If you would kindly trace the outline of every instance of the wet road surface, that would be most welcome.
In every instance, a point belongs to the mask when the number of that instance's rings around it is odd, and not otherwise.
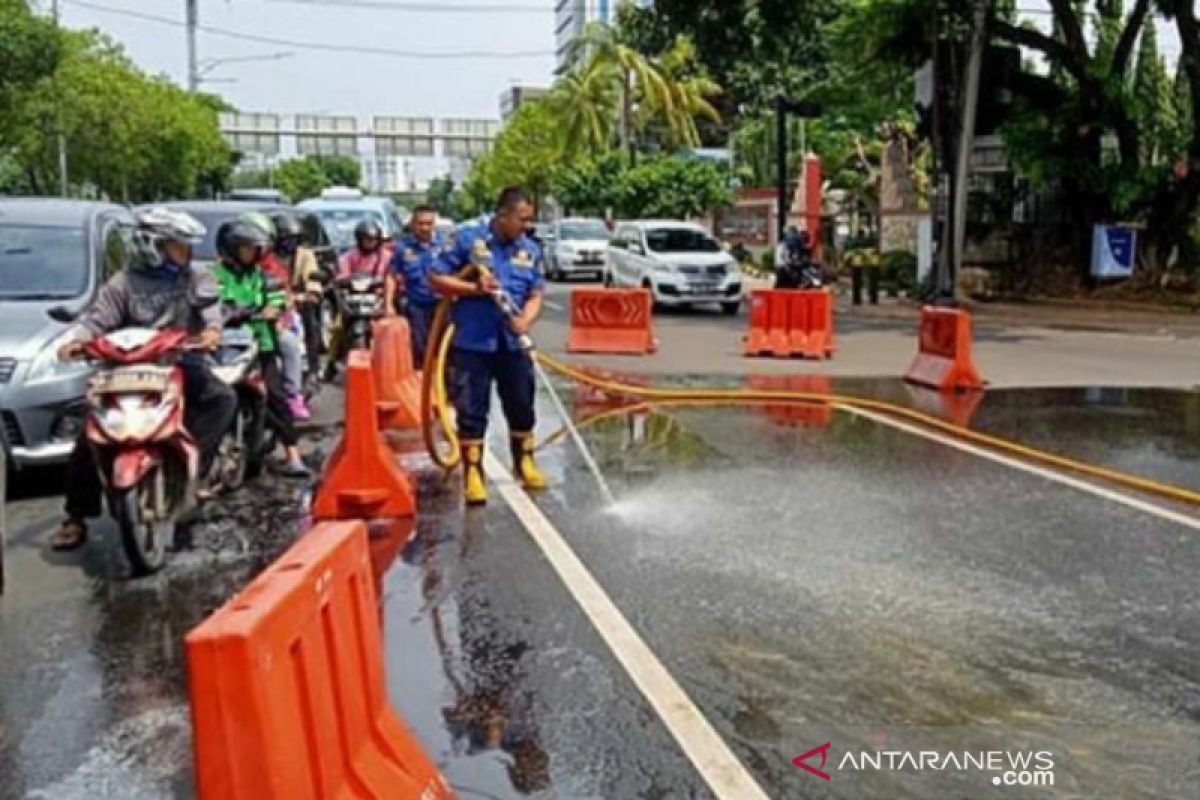
[[[613,600],[770,796],[808,798],[1200,797],[1200,533],[842,412],[790,407],[664,409],[612,417],[584,429],[619,500],[609,509],[568,442],[550,446],[542,458],[556,487],[537,502]],[[488,510],[466,514],[457,507],[455,485],[422,478],[423,511],[413,542],[377,537],[390,691],[395,704],[465,798],[708,798],[711,793],[508,508],[495,495]],[[9,593],[0,603],[0,798],[190,797],[190,750],[181,651],[184,632],[284,546],[305,521],[277,514],[299,498],[280,495],[262,505],[255,529],[272,521],[274,533],[245,547],[237,539],[244,526],[215,519],[162,576],[135,582],[113,581],[112,551],[93,541],[82,558],[48,566],[38,540],[57,519],[57,501],[33,500],[10,504]],[[991,432],[1177,483],[1197,487],[1198,397],[1192,392],[1059,390],[992,392],[978,405],[940,409]],[[834,770],[845,752],[888,750],[1047,750],[1054,756],[1054,788],[993,787],[989,772]],[[857,382],[836,387],[926,406],[932,401],[892,382]],[[792,765],[793,757],[831,741],[828,784]],[[595,398],[569,392],[579,416],[593,412]],[[23,585],[25,570],[50,577]],[[546,405],[541,429],[557,423]]]

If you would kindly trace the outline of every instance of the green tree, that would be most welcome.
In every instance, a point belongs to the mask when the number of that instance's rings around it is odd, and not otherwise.
[[[1174,119],[1175,108],[1173,103],[1171,82],[1158,49],[1156,25],[1150,24],[1143,29],[1133,80],[1133,98],[1143,130],[1143,140],[1141,144],[1141,158],[1143,165],[1159,164],[1170,144],[1171,133],[1176,127]]]
[[[572,213],[601,216],[611,210],[618,218],[685,218],[702,216],[730,205],[733,199],[726,170],[710,163],[674,156],[659,157],[640,161],[635,167],[628,166],[619,153],[612,152],[594,161],[564,170],[554,182],[555,197]]]
[[[325,189],[333,185],[329,175],[323,170],[319,159],[312,157],[285,160],[273,170],[274,185],[295,203],[317,196]]]
[[[119,47],[96,32],[58,31],[61,58],[54,73],[23,93],[3,121],[13,158],[24,167],[28,191],[47,194],[56,185],[58,172],[58,134],[65,136],[71,181],[76,190],[132,202],[195,195],[199,188],[227,177],[233,157],[218,129],[216,108],[209,100],[186,93],[163,78],[149,78],[134,67]]]
[[[593,61],[574,68],[557,81],[548,100],[558,118],[558,138],[562,156],[566,161],[596,157],[611,148],[620,101],[619,96],[620,74],[616,67],[600,61]]]
[[[59,39],[53,26],[46,20],[32,13],[26,0],[0,0],[0,145],[6,145],[4,120],[9,119],[18,95],[55,71],[60,55]]]
[[[468,184],[476,198],[491,203],[504,186],[519,184],[532,194],[537,205],[548,195],[554,173],[561,164],[560,144],[555,132],[557,123],[554,111],[546,102],[534,101],[522,105],[500,133],[490,151],[475,161]]]
[[[732,121],[743,107],[752,114],[767,111],[778,94],[802,97],[824,77],[828,59],[823,27],[848,0],[725,0],[719,3],[706,3],[693,0],[659,0],[644,6],[624,2],[618,9],[618,25],[626,42],[648,58],[666,51],[680,35],[693,41],[710,77],[725,90],[718,109],[725,120]],[[711,144],[723,143],[727,132],[713,127]]]
[[[359,187],[362,181],[362,171],[360,162],[354,158],[346,156],[322,156],[316,157],[316,163],[327,178],[331,185],[351,187]]]

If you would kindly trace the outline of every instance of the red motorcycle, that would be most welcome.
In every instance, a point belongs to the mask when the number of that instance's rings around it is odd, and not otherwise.
[[[184,426],[184,377],[179,361],[189,335],[183,330],[128,328],[94,339],[84,345],[84,355],[100,364],[87,391],[86,436],[94,451],[111,514],[119,526],[124,549],[135,574],[146,574],[158,570],[163,564],[168,537],[173,536],[176,518],[194,505],[200,458],[198,446]]]

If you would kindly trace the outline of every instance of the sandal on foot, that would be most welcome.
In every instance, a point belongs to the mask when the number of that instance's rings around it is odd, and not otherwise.
[[[68,551],[77,549],[83,546],[87,540],[87,525],[78,519],[68,518],[60,526],[51,536],[49,542],[51,549],[58,551]]]

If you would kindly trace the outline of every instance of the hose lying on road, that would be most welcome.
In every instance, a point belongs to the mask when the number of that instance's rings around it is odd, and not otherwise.
[[[536,357],[543,367],[571,380],[611,395],[628,397],[643,401],[641,406],[706,403],[716,405],[795,403],[828,405],[835,409],[871,411],[916,423],[963,441],[1024,460],[1096,479],[1154,496],[1200,507],[1200,492],[1089,463],[956,425],[932,415],[892,402],[850,395],[790,390],[684,388],[674,389],[641,386],[605,379],[537,351]],[[459,443],[446,392],[446,368],[454,327],[449,317],[454,300],[447,298],[439,304],[430,333],[423,367],[422,402],[423,435],[427,450],[436,464],[448,471],[457,467],[460,460]],[[448,451],[438,439],[439,428]]]

